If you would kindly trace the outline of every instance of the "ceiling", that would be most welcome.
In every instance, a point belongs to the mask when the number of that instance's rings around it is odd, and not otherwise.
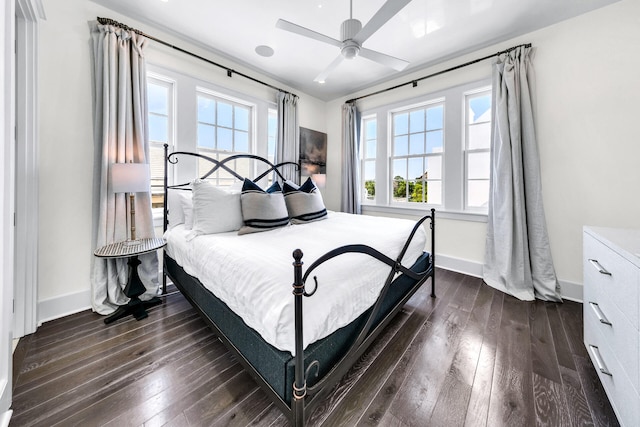
[[[350,60],[344,60],[327,76],[324,85],[313,81],[340,53],[340,48],[276,28],[276,22],[281,18],[339,40],[341,23],[349,17],[350,9],[349,0],[247,0],[225,1],[199,0],[91,0],[115,11],[179,37],[248,68],[248,75],[253,70],[315,97],[327,101],[461,55],[535,30],[615,2],[613,0],[412,0],[362,43],[362,47],[406,60],[410,64],[401,72],[359,56]],[[364,27],[386,0],[353,0],[353,17],[360,20]],[[256,46],[270,46],[275,53],[269,57],[257,55]]]

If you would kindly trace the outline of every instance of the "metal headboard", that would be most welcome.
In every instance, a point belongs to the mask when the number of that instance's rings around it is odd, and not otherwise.
[[[167,230],[168,224],[168,189],[189,190],[190,182],[172,185],[168,185],[168,168],[169,164],[177,164],[179,160],[179,156],[193,157],[203,159],[211,163],[211,168],[199,178],[206,179],[221,168],[223,170],[240,180],[246,179],[226,164],[238,159],[246,159],[253,160],[264,163],[267,167],[267,170],[251,180],[257,182],[273,172],[284,182],[285,178],[278,168],[288,165],[295,166],[296,170],[300,173],[300,165],[295,162],[284,162],[276,164],[271,163],[268,159],[252,154],[239,154],[233,155],[221,160],[215,159],[199,153],[179,151],[168,153],[168,144],[164,144],[164,196],[163,219],[163,232]]]

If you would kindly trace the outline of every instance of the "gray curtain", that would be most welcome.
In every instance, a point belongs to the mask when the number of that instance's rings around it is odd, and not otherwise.
[[[126,240],[128,236],[129,222],[126,194],[116,194],[109,191],[108,186],[109,168],[111,164],[124,162],[145,163],[149,162],[145,60],[143,52],[146,42],[145,38],[133,32],[112,26],[96,24],[91,28],[94,60],[94,181],[94,202],[93,247],[97,248],[110,243]],[[127,281],[128,269],[125,259],[109,259],[92,257],[91,276],[93,310],[101,314],[110,314],[120,305],[129,302],[123,291]],[[140,298],[145,301],[158,293],[158,260],[155,252],[140,256],[139,274],[147,290]],[[136,193],[136,231],[139,238],[154,237],[153,221],[149,193]]]
[[[536,298],[551,301],[561,301],[550,249],[543,206],[539,161],[534,122],[534,70],[531,62],[532,48],[519,47],[499,58],[493,69],[493,85],[494,125],[491,150],[491,180],[484,270],[483,274],[485,282],[495,288],[522,300],[532,300]]]
[[[343,105],[342,112],[343,150],[342,179],[343,192],[342,190],[341,208],[343,212],[357,214],[361,214],[360,183],[360,159],[358,151],[359,147],[359,113],[354,103]]]
[[[298,98],[296,95],[279,91],[277,95],[278,123],[278,138],[276,147],[275,164],[290,161],[298,163],[300,159],[300,146],[298,108]],[[299,172],[292,164],[279,168],[285,178],[299,184]]]

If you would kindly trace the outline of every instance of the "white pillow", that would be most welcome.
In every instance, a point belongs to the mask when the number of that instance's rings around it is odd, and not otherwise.
[[[193,225],[191,234],[188,237],[189,240],[198,235],[219,233],[239,230],[243,224],[243,222],[240,199],[240,193],[236,192],[229,192],[215,186],[209,182],[204,180],[197,180],[192,183],[193,195]]]
[[[185,223],[185,210],[184,206],[191,203],[192,192],[187,190],[169,189],[167,198],[168,216],[168,228],[172,228],[180,224]]]
[[[186,229],[191,230],[193,226],[193,202],[192,197],[186,198],[186,197],[182,199],[182,208],[185,220],[184,223]],[[191,194],[192,196],[192,192],[188,192]]]

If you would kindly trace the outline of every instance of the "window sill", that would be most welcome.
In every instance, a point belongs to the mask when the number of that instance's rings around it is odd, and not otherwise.
[[[426,207],[422,209],[418,209],[413,207],[381,206],[376,205],[362,204],[362,214],[371,213],[379,213],[405,216],[420,217],[429,213],[430,207]],[[487,222],[487,214],[474,212],[449,211],[436,208],[436,218],[441,219],[445,219],[465,221],[476,222]]]

